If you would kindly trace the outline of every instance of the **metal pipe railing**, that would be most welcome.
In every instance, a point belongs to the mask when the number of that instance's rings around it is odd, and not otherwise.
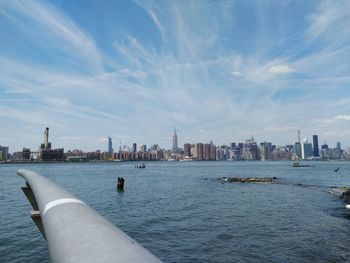
[[[102,262],[106,263],[113,262],[161,262],[161,261],[122,231],[107,220],[83,202],[62,188],[58,186],[46,178],[32,171],[21,169],[17,173],[26,180],[26,187],[22,188],[33,207],[32,218],[48,242],[49,253],[53,263],[60,262],[82,262],[86,263],[93,262]]]

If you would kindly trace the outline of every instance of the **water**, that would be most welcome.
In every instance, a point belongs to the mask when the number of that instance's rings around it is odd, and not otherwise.
[[[291,162],[153,162],[147,164],[146,169],[134,169],[134,163],[59,164],[0,165],[0,262],[50,262],[46,243],[31,220],[29,214],[31,208],[20,188],[25,181],[15,174],[19,168],[31,169],[48,177],[88,204],[124,231],[165,262],[348,262],[350,258],[350,220],[345,218],[346,210],[342,201],[334,194],[329,193],[329,186],[350,186],[350,163],[332,162],[314,162],[315,167],[305,168],[293,168]],[[223,177],[268,177],[275,176],[279,178],[276,184],[223,184],[216,178]],[[125,190],[122,194],[115,189],[116,179],[119,175],[125,177]],[[337,167],[341,167],[337,174],[333,170]],[[303,184],[309,187],[297,186]]]

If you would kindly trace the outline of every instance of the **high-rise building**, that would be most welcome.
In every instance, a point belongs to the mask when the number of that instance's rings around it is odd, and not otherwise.
[[[339,151],[341,151],[341,144],[342,143],[338,142],[336,144],[336,149]]]
[[[4,161],[8,160],[9,151],[9,147],[6,147],[0,146],[0,161]]]
[[[314,157],[318,157],[320,156],[319,153],[318,136],[319,135],[313,135],[313,155]]]
[[[210,145],[206,143],[205,145],[204,143],[204,159],[206,160],[210,160]]]
[[[215,145],[211,145],[210,143],[210,160],[216,160],[216,146]]]
[[[197,160],[202,160],[204,159],[203,148],[203,143],[197,143],[196,146],[196,154]]]
[[[185,144],[184,145],[184,154],[185,158],[187,155],[187,157],[191,157],[191,144],[187,143]]]
[[[178,138],[177,134],[176,129],[174,129],[173,140],[173,147],[172,149],[173,153],[178,153]]]
[[[140,148],[141,153],[142,152],[146,152],[146,145],[141,145]]]
[[[297,142],[300,143],[301,143],[300,130],[299,128],[297,131]]]
[[[108,137],[108,153],[111,154],[112,154],[113,150],[112,145],[112,141],[111,137]]]
[[[263,160],[269,160],[271,159],[272,149],[272,144],[269,142],[262,142],[264,143],[260,143],[259,149],[260,153],[260,159]]]
[[[294,146],[294,153],[297,159],[298,158],[302,158],[302,157],[301,143],[300,142],[296,142]]]
[[[301,144],[301,149],[302,159],[305,159],[309,158],[313,156],[312,145],[312,144],[307,142],[309,141],[305,138]]]
[[[135,152],[133,153],[137,152],[137,143],[133,143],[132,150],[132,152]]]

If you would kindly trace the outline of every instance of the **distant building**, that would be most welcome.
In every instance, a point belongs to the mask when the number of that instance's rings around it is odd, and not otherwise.
[[[258,158],[258,148],[256,143],[255,142],[253,136],[251,139],[247,139],[246,142],[243,147],[243,158],[246,160],[257,160]]]
[[[197,143],[196,146],[196,156],[197,160],[203,160],[204,158],[203,147],[203,143]]]
[[[28,161],[31,160],[31,152],[29,148],[23,148],[22,152],[22,156],[23,160],[24,160]]]
[[[272,144],[269,142],[262,142],[264,143],[260,143],[259,149],[260,155],[260,159],[263,160],[271,160],[272,148]]]
[[[172,149],[173,153],[178,153],[179,149],[178,148],[178,137],[176,131],[176,129],[174,129],[173,140],[173,145]]]
[[[336,149],[339,153],[340,155],[341,151],[341,144],[342,143],[338,142],[336,144]]]
[[[216,160],[216,146],[211,144],[210,145],[210,159],[212,160]]]
[[[307,159],[313,156],[312,145],[312,144],[307,142],[309,141],[305,138],[301,144],[301,149],[302,159]]]
[[[314,157],[318,157],[320,156],[319,153],[318,136],[319,135],[313,135],[313,155]]]
[[[141,145],[140,148],[141,153],[142,152],[146,152],[146,145]]]
[[[137,151],[137,144],[135,143],[133,143],[132,150],[132,152],[136,153]]]
[[[296,159],[301,158],[302,158],[302,153],[301,144],[300,142],[296,142],[294,146],[294,152]]]
[[[225,152],[224,148],[220,147],[217,147],[216,150],[216,160],[224,160],[226,159]]]
[[[156,160],[159,160],[164,159],[164,151],[162,150],[157,150],[156,153]]]
[[[197,159],[197,155],[196,146],[195,144],[191,144],[191,153],[193,158],[196,159]]]
[[[210,145],[206,143],[205,145],[204,143],[204,159],[206,160],[210,160]]]
[[[108,137],[108,154],[112,155],[113,152],[112,141],[111,137]]]
[[[301,139],[300,130],[299,128],[297,131],[297,143],[301,143]]]
[[[0,146],[0,161],[6,161],[8,160],[9,152],[9,147]]]
[[[44,135],[44,142],[41,146],[39,152],[40,150],[40,160],[43,161],[63,161],[64,159],[64,150],[63,148],[57,149],[51,149],[51,144],[49,141],[49,130],[48,126],[45,130]]]
[[[184,154],[185,158],[187,155],[187,157],[191,157],[191,144],[187,143],[185,144],[184,145]]]

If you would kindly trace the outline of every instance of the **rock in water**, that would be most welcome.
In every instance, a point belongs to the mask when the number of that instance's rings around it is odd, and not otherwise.
[[[272,183],[278,178],[276,177],[248,177],[244,178],[238,177],[231,177],[225,178],[227,177],[218,178],[224,182],[227,182],[231,183],[235,182],[244,183]]]

